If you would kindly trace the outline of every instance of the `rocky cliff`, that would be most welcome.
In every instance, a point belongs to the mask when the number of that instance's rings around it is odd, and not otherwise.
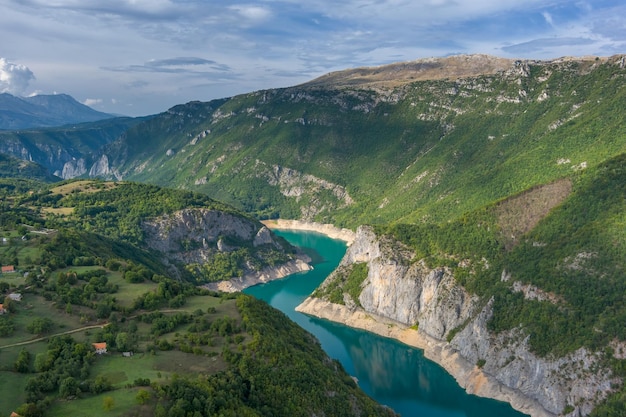
[[[539,357],[530,351],[527,337],[520,328],[494,335],[486,327],[492,313],[491,303],[469,293],[455,281],[452,271],[448,267],[429,268],[407,248],[389,238],[376,236],[370,227],[359,227],[355,241],[348,250],[338,269],[322,285],[318,294],[323,294],[339,278],[341,270],[356,264],[367,264],[367,276],[362,283],[357,301],[344,292],[344,305],[333,304],[324,299],[310,298],[297,309],[303,312],[363,328],[404,341],[425,350],[426,356],[444,366],[468,392],[509,402],[517,409],[533,416],[583,416],[589,414],[598,400],[606,396],[615,380],[608,371],[600,366],[600,355],[581,349],[565,357]]]
[[[308,257],[292,252],[292,247],[285,241],[276,237],[267,227],[244,216],[219,210],[201,209],[185,209],[144,222],[142,226],[145,242],[149,247],[162,253],[167,263],[200,266],[212,262],[217,254],[225,254],[234,253],[242,249],[246,249],[246,254],[236,258],[241,264],[241,274],[224,281],[209,283],[208,288],[224,291],[239,291],[246,287],[310,269]]]

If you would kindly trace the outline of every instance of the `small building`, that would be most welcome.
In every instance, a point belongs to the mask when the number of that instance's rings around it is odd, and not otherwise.
[[[0,315],[2,315],[7,313],[9,312],[5,309],[3,304],[0,304]]]
[[[107,343],[105,342],[101,342],[99,343],[92,343],[92,345],[94,348],[96,352],[96,354],[100,354],[99,355],[107,353]]]
[[[9,239],[5,237],[3,237],[2,240],[2,244],[7,244],[9,243]]]
[[[20,293],[10,293],[8,296],[11,300],[16,301],[21,301],[22,299],[22,294]]]
[[[132,351],[128,351],[126,352],[122,352],[123,357],[131,357],[133,356],[133,352]]]
[[[12,273],[16,272],[14,265],[7,265],[1,267],[1,273]]]
[[[10,415],[10,417],[21,417],[20,415],[15,412],[12,412]]]

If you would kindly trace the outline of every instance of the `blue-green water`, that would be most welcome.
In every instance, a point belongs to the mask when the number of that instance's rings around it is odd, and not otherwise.
[[[424,358],[422,352],[396,341],[327,321],[304,315],[294,310],[330,273],[338,264],[345,252],[347,246],[341,241],[330,239],[318,233],[307,232],[282,231],[278,233],[296,246],[313,249],[319,256],[314,256],[314,271],[292,275],[284,279],[249,288],[245,292],[263,300],[288,315],[291,319],[316,336],[329,356],[339,360],[347,372],[358,379],[359,386],[379,403],[387,405],[405,417],[520,417],[524,415],[512,409],[508,404],[467,394],[441,366]]]

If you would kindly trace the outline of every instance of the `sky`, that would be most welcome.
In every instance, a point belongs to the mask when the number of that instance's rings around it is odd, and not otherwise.
[[[19,96],[65,93],[97,110],[121,115],[138,116],[160,113],[175,105],[195,100],[206,101],[259,90],[297,85],[332,71],[433,57],[479,53],[508,58],[552,59],[564,56],[607,56],[626,53],[626,0],[248,0],[0,0],[0,91]]]

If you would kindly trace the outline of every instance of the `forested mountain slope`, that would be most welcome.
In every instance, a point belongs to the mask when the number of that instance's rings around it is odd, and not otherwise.
[[[626,56],[573,58],[545,61],[504,60],[485,56],[459,56],[333,73],[297,87],[262,91],[214,101],[185,103],[130,127],[86,160],[79,171],[85,175],[158,184],[207,194],[263,219],[277,217],[310,220],[354,228],[367,224],[336,273],[318,292],[317,296],[348,309],[392,319],[435,338],[472,366],[533,403],[538,415],[618,415],[623,410],[626,338],[622,328],[626,264],[624,171],[626,150]],[[98,227],[114,209],[109,202],[118,198],[113,188],[104,200],[93,201],[86,194],[60,199],[90,217],[83,227]],[[118,237],[145,243],[144,230],[132,227]],[[179,242],[180,246],[195,250],[204,242]],[[220,271],[229,270],[230,262],[220,262]],[[202,279],[210,280],[215,271],[208,269]]]
[[[367,79],[348,83],[349,75],[333,74],[315,82],[286,89],[262,91],[207,103],[196,102],[178,106],[128,131],[122,139],[111,144],[101,155],[109,163],[101,170],[117,177],[163,184],[204,192],[263,217],[303,218],[355,227],[363,223],[409,222],[455,218],[468,211],[597,164],[626,150],[626,131],[622,110],[626,103],[624,57],[548,61],[505,61],[494,67],[493,60],[483,56],[465,58],[479,75],[483,60],[486,74],[459,78],[449,69],[445,78],[428,75],[447,67],[444,59],[427,72],[416,70],[416,76],[437,78],[415,81],[405,74],[396,83]],[[392,77],[394,66],[378,68],[377,77]]]
[[[130,127],[146,119],[122,117],[95,122],[45,128],[26,128],[18,130],[0,131],[0,152],[31,162],[35,162],[43,166],[56,176],[66,179],[87,174],[94,161],[92,155],[103,146],[117,139]]]

